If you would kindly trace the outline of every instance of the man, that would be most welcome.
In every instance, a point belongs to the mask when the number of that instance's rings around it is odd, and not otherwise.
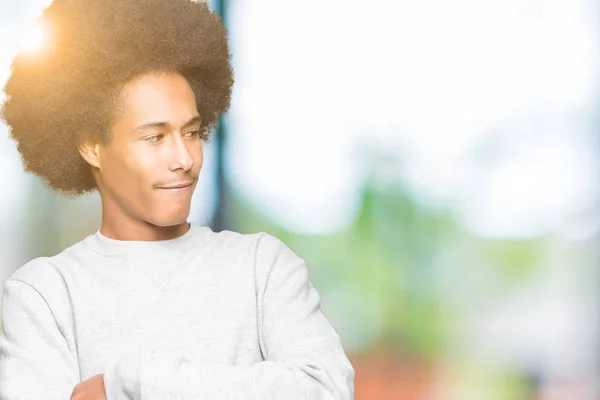
[[[50,187],[70,198],[98,189],[102,202],[102,221],[99,230],[54,256],[36,258],[15,271],[4,284],[0,354],[0,400],[41,399],[106,400],[131,399],[353,399],[354,370],[344,353],[339,336],[321,312],[319,295],[310,282],[305,262],[278,239],[266,233],[244,234],[230,231],[214,232],[209,228],[188,223],[191,198],[202,168],[203,147],[218,116],[228,108],[233,80],[225,29],[218,17],[205,4],[184,0],[57,0],[44,12],[42,22],[49,34],[47,46],[38,54],[18,54],[5,89],[7,97],[1,114],[18,146],[26,169],[44,179]]]

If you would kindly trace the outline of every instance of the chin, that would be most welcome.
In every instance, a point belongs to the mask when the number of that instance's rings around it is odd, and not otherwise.
[[[179,225],[187,222],[189,215],[189,209],[186,213],[181,212],[174,215],[166,215],[155,218],[152,219],[151,223],[156,226],[163,227],[167,227]]]

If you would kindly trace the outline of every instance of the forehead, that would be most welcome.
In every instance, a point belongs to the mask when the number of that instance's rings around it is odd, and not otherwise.
[[[143,123],[150,119],[168,121],[186,120],[197,113],[194,94],[188,82],[181,74],[164,72],[152,74],[143,75],[132,80],[125,85],[121,93],[122,106],[121,115],[132,123]]]

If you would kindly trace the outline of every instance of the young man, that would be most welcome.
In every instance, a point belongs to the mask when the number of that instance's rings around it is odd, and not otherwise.
[[[344,353],[339,336],[321,312],[319,294],[310,282],[305,262],[278,239],[266,233],[242,234],[230,231],[217,232],[187,222],[191,198],[202,168],[203,147],[218,116],[228,108],[233,80],[224,26],[205,4],[182,0],[56,0],[44,13],[42,22],[49,33],[49,41],[41,53],[17,55],[6,88],[7,99],[1,113],[18,145],[26,170],[43,178],[50,187],[70,198],[98,189],[102,202],[102,223],[98,231],[54,256],[36,258],[14,272],[4,284],[0,352],[0,400],[49,399],[95,400],[140,399],[353,399],[354,370]]]

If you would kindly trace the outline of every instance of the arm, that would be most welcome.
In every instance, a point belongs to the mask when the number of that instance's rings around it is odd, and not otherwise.
[[[79,382],[79,373],[76,355],[71,352],[46,301],[36,289],[25,282],[10,279],[4,282],[2,312],[2,327],[0,331],[0,400],[39,399],[69,399],[74,386]]]
[[[270,235],[264,235],[259,240],[256,259],[259,316],[261,331],[260,345],[266,360],[250,366],[233,366],[221,364],[207,363],[177,355],[156,353],[150,349],[142,347],[112,365],[104,375],[108,400],[115,400],[126,394],[131,399],[153,400],[167,398],[189,399],[206,398],[249,400],[280,399],[322,399],[351,400],[354,396],[354,371],[343,350],[340,338],[320,310],[320,296],[309,280],[306,264],[278,239]]]

